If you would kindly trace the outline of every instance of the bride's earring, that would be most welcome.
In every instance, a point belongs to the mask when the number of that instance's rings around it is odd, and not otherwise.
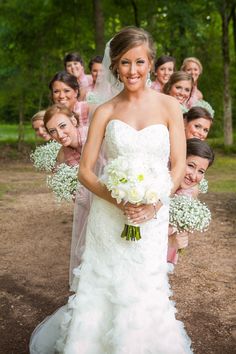
[[[117,72],[116,85],[117,86],[119,86],[121,82],[118,70]]]
[[[150,76],[150,72],[148,72],[146,83],[147,88],[148,87],[151,87],[152,83]]]

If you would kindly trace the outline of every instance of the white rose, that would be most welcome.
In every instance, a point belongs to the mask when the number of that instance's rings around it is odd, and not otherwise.
[[[150,187],[150,189],[149,187],[145,194],[145,199],[146,203],[150,204],[155,203],[159,200],[159,196],[157,192],[157,189],[155,188]]]
[[[112,197],[116,199],[119,204],[122,200],[123,199],[125,198],[125,194],[126,195],[124,190],[117,188],[113,188],[111,194]]]
[[[134,187],[129,189],[128,192],[128,200],[129,202],[134,204],[142,202],[144,195],[144,189],[142,187],[138,186],[139,187]]]

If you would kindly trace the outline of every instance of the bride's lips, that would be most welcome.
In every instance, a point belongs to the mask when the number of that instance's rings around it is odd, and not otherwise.
[[[137,83],[139,81],[140,77],[128,77],[127,80],[129,84],[133,85]]]

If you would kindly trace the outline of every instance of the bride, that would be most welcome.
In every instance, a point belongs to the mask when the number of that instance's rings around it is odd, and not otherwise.
[[[147,83],[154,59],[154,52],[152,40],[146,31],[133,27],[127,27],[114,36],[110,43],[111,71],[118,81],[123,83],[123,90],[114,98],[98,107],[94,114],[80,163],[79,181],[94,194],[87,223],[86,240],[81,266],[74,269],[74,282],[75,294],[69,298],[68,304],[59,310],[36,329],[31,338],[30,349],[31,354],[39,353],[44,354],[56,353],[75,354],[179,354],[192,353],[189,339],[183,328],[183,324],[175,319],[175,306],[169,299],[170,293],[167,274],[168,212],[168,195],[163,195],[162,190],[169,190],[173,194],[178,187],[185,169],[185,138],[182,114],[177,101],[172,97],[158,93],[150,88]],[[148,162],[164,176],[159,185],[160,200],[158,204],[144,204],[140,205],[117,203],[93,171],[103,143],[106,155],[109,160],[122,156],[132,156],[134,160]],[[120,238],[126,218],[141,227],[142,239],[134,242]],[[171,174],[168,170],[169,159],[171,164]]]

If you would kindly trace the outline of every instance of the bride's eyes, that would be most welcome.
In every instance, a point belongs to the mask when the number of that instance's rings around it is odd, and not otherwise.
[[[145,60],[141,59],[140,58],[137,62],[137,64],[144,64],[145,62]]]
[[[124,65],[130,64],[129,63],[129,61],[125,60],[121,60],[121,64]]]

